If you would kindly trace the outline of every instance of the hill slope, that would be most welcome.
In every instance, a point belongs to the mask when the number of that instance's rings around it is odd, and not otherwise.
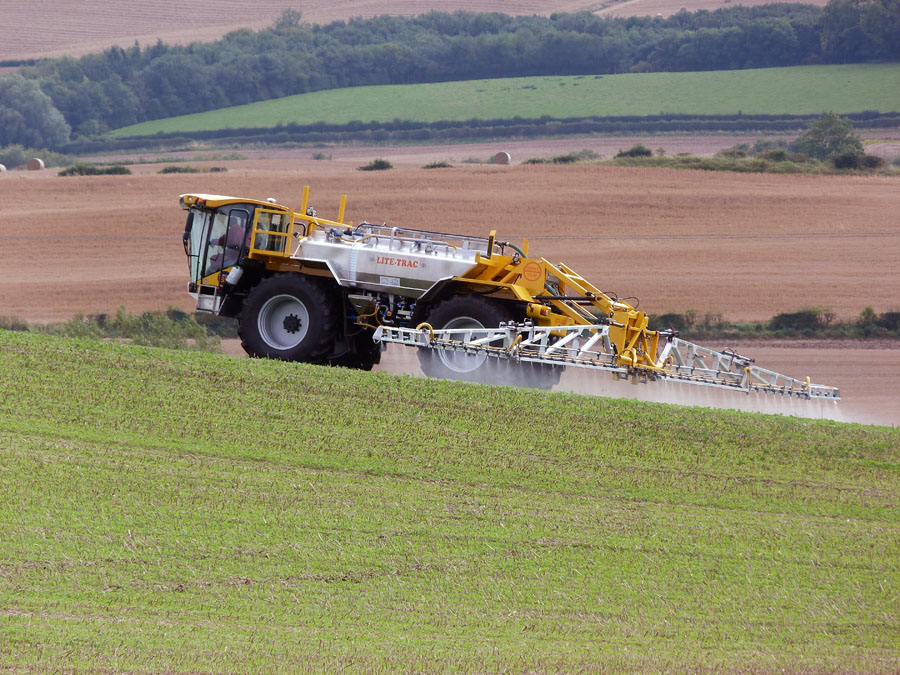
[[[859,64],[849,65],[674,73],[647,73],[597,76],[535,77],[349,88],[321,91],[213,111],[152,121],[115,130],[116,136],[248,127],[264,127],[290,123],[307,124],[323,121],[338,125],[356,120],[389,122],[394,119],[421,121],[512,118],[602,116],[682,114],[816,114],[827,110],[843,113],[860,112],[865,110],[900,111],[900,64]]]
[[[0,490],[0,601],[4,609],[4,664],[15,669],[298,671],[302,669],[453,670],[798,670],[891,671],[899,658],[898,633],[900,431],[402,378],[289,364],[0,333]]]

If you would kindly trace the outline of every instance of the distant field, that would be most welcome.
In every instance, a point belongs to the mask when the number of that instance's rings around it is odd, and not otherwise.
[[[513,15],[547,14],[593,8],[598,4],[579,0],[450,0],[442,2],[426,0],[305,0],[301,3],[287,0],[152,0],[124,5],[118,0],[31,0],[13,5],[6,1],[0,11],[3,29],[0,33],[0,61],[47,56],[81,55],[102,50],[114,45],[129,47],[137,40],[147,47],[160,39],[166,42],[184,44],[197,41],[212,41],[230,31],[242,28],[260,29],[272,24],[286,7],[301,10],[305,21],[320,24],[357,17],[370,17],[385,14],[416,15],[433,10],[498,11]]]
[[[894,672],[900,655],[897,591],[900,579],[900,431],[407,378],[274,362],[0,333],[0,586],[3,666],[11,671],[194,672],[402,671],[679,672]]]
[[[148,135],[160,132],[191,131],[246,127],[263,127],[290,123],[307,124],[323,121],[340,124],[355,120],[387,122],[395,119],[425,121],[551,116],[556,117],[636,115],[657,115],[663,113],[709,114],[793,114],[831,112],[847,113],[867,110],[900,111],[900,64],[868,65],[815,66],[729,71],[627,74],[598,76],[534,77],[424,84],[363,87],[322,91],[197,114],[148,122],[119,129],[113,135]]]
[[[690,0],[686,2],[682,0],[626,0],[618,2],[614,0],[607,0],[596,13],[601,16],[615,16],[619,17],[640,16],[655,16],[660,14],[665,17],[671,16],[684,8],[690,11],[704,10],[711,11],[735,5],[754,6],[768,4],[772,0]],[[823,6],[827,5],[827,0],[813,0],[804,4]]]
[[[687,10],[724,8],[726,0],[633,0],[627,2],[572,0],[412,0],[306,0],[302,3],[280,0],[150,0],[125,6],[117,0],[31,0],[23,3],[4,3],[0,13],[4,30],[0,32],[0,61],[48,56],[81,55],[102,50],[114,45],[129,47],[138,39],[143,46],[153,44],[159,39],[169,43],[182,43],[215,40],[230,31],[242,28],[260,29],[272,24],[285,8],[301,9],[306,21],[320,24],[357,17],[370,17],[385,14],[412,16],[431,11],[495,11],[513,15],[548,15],[554,12],[594,11],[624,16],[671,14],[686,6]],[[733,4],[761,5],[761,0],[734,0]],[[813,0],[812,4],[824,4],[823,0]]]

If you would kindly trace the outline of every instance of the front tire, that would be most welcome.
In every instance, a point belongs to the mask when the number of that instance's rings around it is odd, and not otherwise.
[[[337,304],[322,283],[305,276],[282,274],[265,279],[252,290],[239,317],[239,335],[244,349],[250,356],[313,363],[323,363],[333,347],[338,331],[338,317]]]

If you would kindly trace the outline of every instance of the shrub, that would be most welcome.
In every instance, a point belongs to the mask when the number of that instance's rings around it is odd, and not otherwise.
[[[761,155],[770,151],[779,149],[786,150],[788,146],[787,142],[781,139],[758,139],[754,144],[750,150],[751,155]]]
[[[180,166],[171,165],[163,168],[159,171],[160,174],[183,173],[199,173],[200,169],[189,166],[190,165]]]
[[[66,169],[62,170],[57,174],[60,176],[84,176],[107,175],[129,175],[132,173],[130,169],[122,165],[114,165],[106,167],[99,167],[95,165],[87,164],[76,164]]]
[[[847,170],[859,168],[859,160],[860,156],[854,151],[848,151],[833,155],[830,159],[831,163],[836,169]]]
[[[440,161],[438,162],[434,162],[423,166],[424,170],[425,169],[452,168],[452,165],[445,161]]]
[[[203,312],[198,312],[193,315],[194,320],[207,331],[208,334],[224,338],[238,338],[238,324],[237,319],[233,318],[215,315]],[[178,320],[175,314],[187,316],[185,312],[179,312],[179,310],[169,309],[167,315],[174,320]]]
[[[865,169],[875,169],[883,167],[886,163],[884,159],[875,155],[864,154],[859,157],[858,163],[860,168]]]
[[[880,315],[876,320],[876,324],[889,331],[896,333],[900,333],[900,311],[894,311],[892,312],[886,312]]]
[[[673,329],[682,333],[689,328],[690,324],[684,315],[679,313],[666,313],[661,315],[651,317],[650,322],[650,326],[655,330],[660,330]]]
[[[780,331],[794,333],[798,332],[810,334],[815,332],[824,326],[824,310],[817,308],[808,308],[795,312],[778,314],[770,320],[770,328],[774,331]]]
[[[386,170],[394,168],[388,160],[377,158],[368,164],[358,167],[358,170],[365,171],[369,171]]]
[[[787,152],[783,149],[772,149],[759,154],[759,158],[769,161],[779,162],[788,161]]]
[[[20,145],[11,145],[6,147],[0,148],[0,163],[11,169],[24,164],[32,157],[40,157],[44,162],[46,167],[70,166],[74,160],[69,156],[43,149],[26,148]]]
[[[212,335],[191,316],[184,312],[171,309],[167,312],[147,312],[141,315],[128,314],[121,306],[113,318],[105,314],[79,315],[65,323],[49,326],[38,327],[39,332],[68,337],[78,337],[122,339],[130,340],[139,345],[155,346],[175,349],[186,349],[210,351],[218,351],[220,340],[218,336]]]
[[[312,158],[314,160],[332,160],[332,155],[320,151],[313,153]]]
[[[715,153],[717,157],[736,158],[746,158],[750,153],[750,145],[743,143],[741,143]]]
[[[651,150],[642,144],[638,143],[627,150],[620,150],[615,156],[616,158],[625,157],[649,157],[653,154]]]
[[[878,156],[858,153],[848,151],[835,155],[830,158],[831,162],[836,169],[848,170],[851,169],[876,169],[885,165],[885,160]]]
[[[792,147],[796,151],[803,153],[820,160],[825,160],[833,156],[845,156],[862,154],[863,148],[860,138],[856,133],[851,122],[833,113],[827,112],[807,126],[806,130],[799,135]]]
[[[0,315],[0,330],[4,330],[20,332],[24,332],[29,330],[27,323],[26,323],[17,316],[13,315]]]

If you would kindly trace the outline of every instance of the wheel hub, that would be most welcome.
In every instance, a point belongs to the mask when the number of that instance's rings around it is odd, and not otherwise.
[[[442,350],[438,350],[438,357],[445,367],[452,371],[461,375],[471,373],[479,369],[485,362],[487,358],[484,354],[473,355]],[[481,329],[486,328],[479,320],[468,316],[461,316],[448,321],[442,328],[447,329],[456,329],[460,331],[458,335],[450,335],[456,339],[464,339],[466,329]]]
[[[284,330],[289,333],[294,334],[299,332],[303,324],[301,318],[292,313],[288,315],[284,318],[283,325]]]
[[[257,325],[261,339],[272,349],[283,350],[293,349],[302,343],[308,334],[310,322],[309,311],[304,303],[297,297],[291,294],[283,293],[272,297],[264,303],[259,312],[257,319]]]

